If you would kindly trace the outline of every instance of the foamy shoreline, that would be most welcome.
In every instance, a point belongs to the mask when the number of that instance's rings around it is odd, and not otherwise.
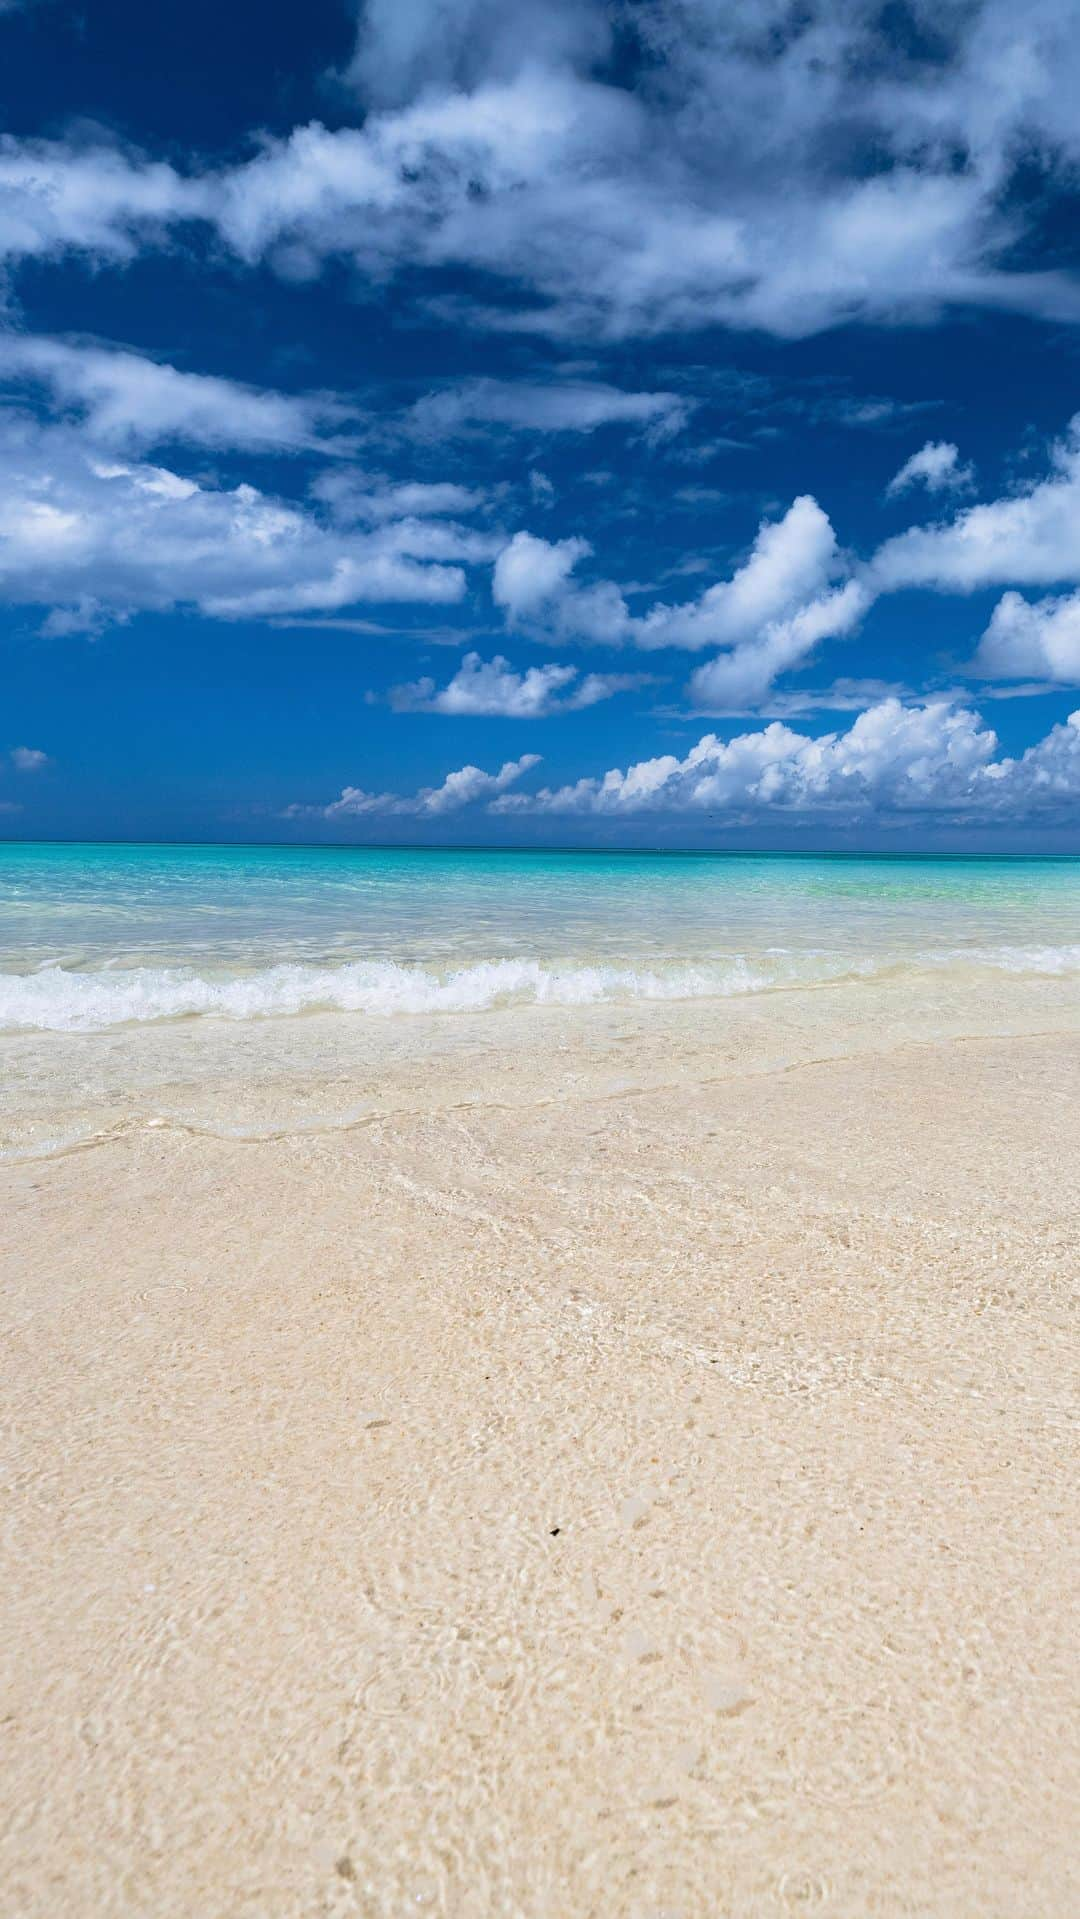
[[[700,1000],[525,1001],[467,1012],[421,1012],[385,1017],[315,1007],[299,1016],[165,1018],[99,1027],[0,1033],[0,1159],[43,1153],[142,1124],[177,1122],[240,1137],[344,1125],[395,1110],[428,1111],[488,1099],[496,1086],[509,1103],[653,1087],[784,1069],[805,1060],[881,1054],[911,1043],[1080,1030],[1077,984],[1068,973],[942,972],[869,976]]]
[[[76,968],[52,962],[28,972],[0,972],[0,1031],[99,1031],[114,1026],[199,1017],[237,1020],[295,1016],[329,1010],[388,1017],[488,1011],[500,1006],[630,1004],[640,1001],[689,1001],[798,990],[814,986],[954,974],[961,980],[1000,973],[1035,977],[1080,977],[1080,943],[1042,944],[867,954],[770,950],[696,963],[669,961],[665,965],[557,962],[526,958],[485,960],[439,969],[389,960],[343,961],[332,964],[280,961],[244,969],[130,964]]]

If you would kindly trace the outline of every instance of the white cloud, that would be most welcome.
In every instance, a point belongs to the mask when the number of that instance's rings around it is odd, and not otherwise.
[[[518,532],[496,561],[492,593],[512,624],[537,623],[565,638],[631,644],[646,650],[675,647],[691,650],[755,640],[767,626],[799,611],[809,600],[818,598],[840,563],[834,532],[826,515],[811,497],[798,498],[780,521],[762,523],[747,559],[728,580],[714,584],[692,602],[675,605],[659,603],[642,616],[631,615],[622,591],[610,580],[580,587],[571,577],[579,561],[591,554],[589,544],[580,538],[551,542],[525,532]]]
[[[516,760],[505,762],[496,773],[490,774],[473,765],[468,765],[448,774],[440,786],[421,789],[411,796],[389,792],[373,793],[357,787],[346,787],[336,800],[321,808],[296,804],[286,809],[286,817],[297,818],[316,816],[332,820],[373,815],[410,816],[433,818],[450,814],[502,794],[525,773],[540,763],[540,755],[526,754]]]
[[[1080,710],[1019,758],[997,757],[997,736],[969,709],[944,698],[910,706],[888,697],[862,712],[847,731],[811,738],[778,721],[725,742],[708,733],[682,758],[668,754],[559,788],[499,796],[491,804],[492,812],[618,816],[663,811],[740,818],[775,812],[812,816],[840,811],[862,817],[917,814],[1010,821],[1071,812],[1080,798]]]
[[[545,180],[552,157],[567,139],[588,150],[595,130],[573,124],[587,100],[571,79],[537,72],[528,78],[471,92],[426,95],[397,113],[372,114],[362,129],[329,130],[317,122],[296,129],[284,140],[267,140],[258,156],[209,182],[209,214],[224,242],[251,264],[283,247],[304,250],[314,266],[329,255],[350,255],[363,272],[387,274],[410,258],[413,265],[483,264],[484,252],[517,251],[515,204],[526,217],[525,193]],[[594,103],[602,117],[604,89]]]
[[[473,428],[491,425],[544,433],[589,433],[604,425],[621,424],[640,427],[646,439],[654,443],[674,436],[685,424],[691,407],[684,398],[669,392],[627,392],[602,382],[568,381],[537,382],[476,378],[426,394],[411,407],[406,424],[419,437],[441,440]]]
[[[1012,191],[1021,165],[1044,189],[1070,182],[1080,150],[1075,111],[1080,55],[1072,12],[1058,0],[1032,0],[1020,11],[1008,0],[952,0],[897,33],[874,0],[792,10],[780,0],[656,0],[648,7],[618,10],[620,78],[601,80],[617,13],[603,0],[375,1],[365,9],[353,72],[368,111],[361,127],[302,126],[229,169],[185,171],[103,141],[6,141],[0,152],[0,253],[44,258],[67,248],[115,262],[201,221],[243,261],[267,261],[292,277],[315,273],[329,256],[345,257],[367,279],[415,267],[485,272],[528,297],[489,303],[487,322],[567,336],[621,336],[718,323],[795,336],[837,324],[920,319],[952,303],[1080,319],[1080,289],[1067,273],[1018,267],[1047,194]]]
[[[574,63],[603,56],[610,43],[610,26],[602,11],[582,0],[406,0],[367,0],[359,6],[360,22],[350,76],[369,100],[396,104],[434,86],[473,86],[493,73],[509,77],[524,66]]]
[[[104,456],[78,432],[9,415],[0,420],[0,597],[9,603],[50,608],[51,631],[72,630],[82,620],[91,627],[141,611],[191,606],[213,617],[234,618],[273,613],[338,610],[363,601],[457,602],[465,592],[464,566],[492,558],[493,541],[458,524],[415,517],[388,521],[360,531],[337,528],[313,512],[243,484],[231,487],[196,482],[167,468]]]
[[[40,771],[49,764],[49,757],[43,750],[22,745],[12,747],[9,758],[16,770],[25,773]]]
[[[658,676],[648,673],[605,673],[591,672],[583,676],[567,704],[573,709],[582,709],[596,704],[624,691],[634,690],[657,683]]]
[[[623,591],[610,580],[579,586],[572,576],[579,562],[590,554],[588,543],[577,538],[553,542],[519,531],[496,560],[492,593],[512,626],[534,629],[561,638],[656,650],[669,647],[692,651],[718,645],[726,649],[695,673],[688,691],[698,711],[729,711],[757,703],[780,674],[805,660],[823,639],[850,634],[870,603],[870,593],[851,579],[831,590],[829,582],[844,566],[829,519],[811,496],[801,496],[779,521],[762,523],[747,558],[726,581],[717,582],[692,601],[680,604],[657,603],[642,615],[631,614]]]
[[[975,655],[974,671],[988,678],[1018,679],[1033,675],[1048,681],[1069,684],[1080,683],[1080,593],[1030,602],[1014,591],[1005,594],[995,608]]]
[[[880,679],[840,676],[827,686],[772,693],[754,709],[763,716],[788,720],[798,716],[819,712],[861,712],[890,698],[910,700],[912,690],[903,684]]]
[[[104,632],[110,625],[123,624],[131,617],[131,609],[111,608],[92,595],[82,594],[68,604],[52,608],[41,624],[40,633],[43,638],[61,639],[75,635],[96,636]]]
[[[394,481],[385,476],[368,474],[352,468],[334,468],[319,476],[311,487],[312,496],[324,504],[338,523],[381,522],[392,519],[455,516],[472,513],[485,503],[486,495],[480,490],[449,482]]]
[[[499,554],[495,562],[492,591],[496,603],[503,608],[509,621],[516,623],[534,617],[562,595],[576,562],[591,553],[590,543],[580,538],[569,538],[553,543],[520,530]]]
[[[870,598],[860,583],[851,580],[836,590],[822,595],[786,618],[770,622],[753,635],[696,670],[686,690],[694,710],[701,713],[738,711],[760,703],[781,674],[803,664],[823,640],[848,636],[863,617]]]
[[[930,587],[945,591],[970,592],[987,586],[1017,584],[1049,585],[1080,580],[1080,418],[1075,417],[1064,442],[1052,449],[1050,474],[996,501],[970,506],[951,519],[935,525],[916,526],[885,542],[870,562],[867,583],[881,592],[907,587]]]
[[[424,711],[453,716],[493,716],[513,718],[541,718],[556,713],[588,708],[617,694],[653,682],[651,674],[590,673],[582,677],[578,667],[549,663],[517,672],[502,655],[485,662],[479,653],[470,651],[449,683],[440,689],[428,678],[393,688],[389,700],[397,711]]]
[[[840,561],[830,520],[811,496],[798,497],[780,520],[761,524],[748,558],[728,581],[716,583],[689,605],[655,607],[633,627],[634,643],[647,647],[676,645],[697,650],[713,644],[734,645],[755,640],[764,628],[797,612],[810,600],[817,600]]]
[[[919,484],[931,493],[963,490],[971,486],[973,479],[972,467],[960,464],[958,447],[954,443],[927,441],[922,448],[907,459],[886,487],[886,497],[895,498]]]
[[[325,431],[342,423],[347,413],[341,403],[326,395],[291,396],[200,373],[191,373],[127,350],[10,333],[0,335],[0,379],[44,385],[60,406],[77,410],[91,436],[100,443],[133,451],[163,442],[179,442],[206,448],[266,451],[335,450]]]
[[[465,566],[493,559],[501,541],[461,525],[456,517],[484,503],[479,491],[453,484],[391,480],[345,467],[325,471],[312,487],[313,509],[286,502],[245,484],[227,488],[139,460],[136,450],[159,440],[258,451],[344,451],[344,444],[319,437],[345,417],[342,405],[328,396],[287,396],[176,369],[127,351],[12,334],[0,336],[0,377],[44,384],[60,407],[80,414],[78,423],[46,425],[11,410],[0,418],[0,596],[14,603],[48,607],[44,629],[50,636],[96,631],[135,612],[187,605],[221,618],[334,611],[366,601],[456,602],[465,594]]]
[[[1078,708],[1063,724],[1055,725],[1043,739],[1027,749],[1018,759],[1002,761],[987,770],[988,781],[994,781],[997,810],[1006,817],[1053,813],[1073,818],[1080,795],[1080,712]]]
[[[126,262],[144,245],[163,241],[177,222],[212,218],[214,196],[210,181],[183,178],[169,163],[156,162],[107,144],[18,139],[9,135],[0,138],[0,258],[43,258],[74,250],[97,260]]]

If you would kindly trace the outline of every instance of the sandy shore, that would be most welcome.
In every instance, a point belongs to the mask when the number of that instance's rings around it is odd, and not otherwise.
[[[734,1919],[778,1912],[1060,1919],[1080,1906],[1072,1827],[1079,1794],[1074,1302],[1080,1232],[1080,1038],[1073,1030],[839,1046],[765,1042],[762,1013],[534,1014],[528,1056],[459,1021],[435,1072],[395,1059],[355,1094],[351,1124],[274,1124],[270,1092],[240,1138],[211,1123],[212,1101],[115,1106],[97,1141],[0,1171],[4,1304],[3,1806],[0,1911],[43,1918],[445,1914],[462,1919]]]

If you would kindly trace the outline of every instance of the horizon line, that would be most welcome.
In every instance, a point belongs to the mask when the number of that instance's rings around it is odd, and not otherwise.
[[[724,858],[938,860],[1044,860],[1080,861],[1080,849],[1069,851],[1059,849],[990,851],[931,848],[888,849],[807,847],[797,848],[630,845],[616,846],[556,843],[546,844],[510,844],[503,842],[302,841],[142,838],[87,838],[80,836],[38,836],[23,838],[0,834],[0,847],[93,847],[356,853],[377,852],[444,854],[561,855],[612,857],[707,857]]]

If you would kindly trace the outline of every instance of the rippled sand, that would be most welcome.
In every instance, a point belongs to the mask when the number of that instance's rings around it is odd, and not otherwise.
[[[783,1004],[543,1012],[372,1031],[338,1017],[281,1030],[169,1030],[8,1046],[9,1141],[32,1153],[0,1171],[5,1313],[5,1576],[0,1594],[4,1748],[0,1911],[35,1917],[450,1914],[455,1919],[729,1919],[785,1912],[1060,1919],[1080,1909],[1070,1830],[1079,1793],[1074,1308],[1080,1216],[1080,1033],[1065,990],[1002,1007],[789,997]]]

